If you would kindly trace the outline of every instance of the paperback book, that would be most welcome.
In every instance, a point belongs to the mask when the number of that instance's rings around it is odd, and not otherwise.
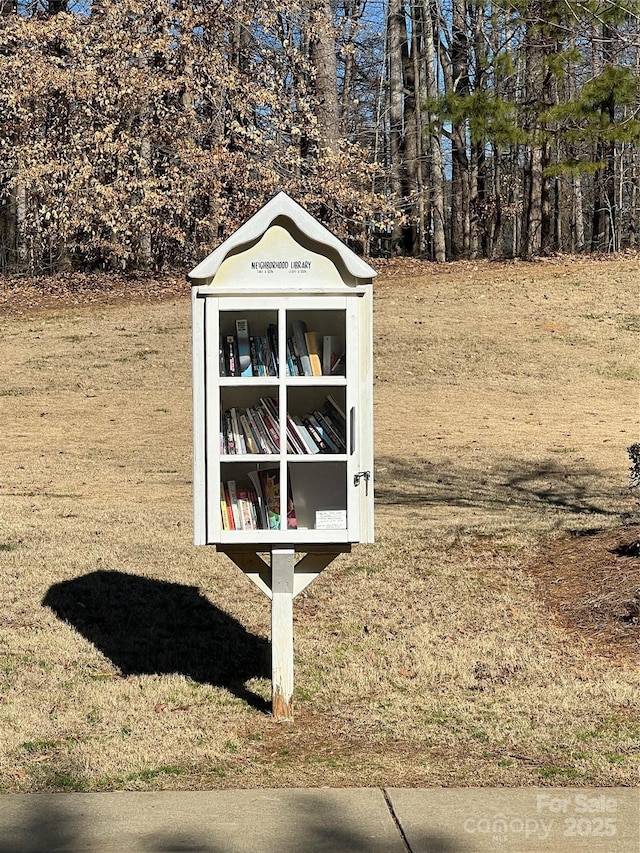
[[[248,477],[251,483],[249,488],[239,486],[234,479],[221,483],[220,496],[221,517],[223,530],[245,530],[268,529],[277,530],[282,529],[280,510],[280,471],[279,467],[248,472]],[[286,529],[297,529],[296,514],[290,487],[287,491],[287,510]]]

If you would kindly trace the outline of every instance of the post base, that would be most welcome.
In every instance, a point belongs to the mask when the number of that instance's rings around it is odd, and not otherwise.
[[[277,693],[273,695],[272,702],[272,711],[274,721],[279,722],[293,721],[293,699],[287,702],[281,694]]]

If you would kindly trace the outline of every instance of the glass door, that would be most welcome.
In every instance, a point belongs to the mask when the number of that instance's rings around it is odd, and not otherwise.
[[[356,410],[353,389],[357,389],[358,318],[349,305],[357,300],[340,297],[290,297],[250,300],[239,298],[208,299],[214,315],[207,327],[207,448],[208,540],[223,543],[325,543],[357,541],[358,506],[352,484],[357,471]]]

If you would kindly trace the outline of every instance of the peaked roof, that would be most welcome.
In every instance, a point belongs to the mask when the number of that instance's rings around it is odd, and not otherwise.
[[[227,256],[234,250],[245,244],[254,244],[278,218],[283,217],[290,220],[294,237],[296,232],[308,242],[318,244],[315,251],[322,251],[322,246],[328,247],[336,253],[350,274],[359,279],[369,279],[377,275],[376,271],[350,249],[302,207],[284,192],[279,192],[217,248],[188,274],[189,279],[199,281],[212,279]]]

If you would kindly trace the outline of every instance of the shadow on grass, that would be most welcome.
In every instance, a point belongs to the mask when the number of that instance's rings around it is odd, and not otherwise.
[[[618,511],[610,508],[610,503],[616,492],[605,481],[604,474],[581,463],[563,465],[552,459],[539,462],[511,460],[500,466],[489,469],[463,467],[452,460],[450,464],[435,464],[424,458],[417,457],[407,460],[390,457],[379,457],[377,461],[376,482],[376,501],[382,504],[405,506],[423,506],[446,505],[492,512],[525,507],[534,513],[552,508],[568,514],[583,515],[617,515]],[[620,492],[626,484],[620,483]]]
[[[261,712],[269,711],[269,703],[243,686],[252,677],[270,677],[268,641],[250,633],[235,619],[211,603],[194,587],[136,576],[115,571],[97,571],[79,578],[52,585],[41,602],[53,611],[57,617],[71,625],[109,659],[124,676],[133,675],[177,673],[196,681],[225,688]]]

